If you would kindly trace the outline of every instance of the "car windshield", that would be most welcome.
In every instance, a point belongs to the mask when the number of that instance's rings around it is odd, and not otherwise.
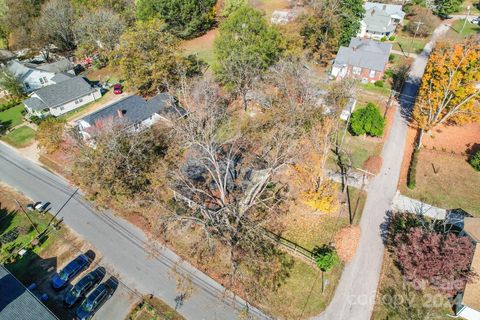
[[[77,297],[79,296],[81,291],[80,288],[79,288],[76,286],[72,288],[70,292],[72,296]]]
[[[86,300],[84,304],[83,305],[83,309],[88,312],[92,310],[94,305],[94,300],[92,299],[90,300]]]
[[[65,281],[68,280],[68,272],[64,270],[63,270],[59,273],[59,277],[60,279]]]

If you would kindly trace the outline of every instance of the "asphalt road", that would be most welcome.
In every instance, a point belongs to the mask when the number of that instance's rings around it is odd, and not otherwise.
[[[94,246],[102,255],[102,265],[116,273],[120,281],[129,288],[143,294],[153,294],[174,307],[176,298],[179,294],[176,289],[176,280],[170,276],[172,267],[177,263],[177,269],[188,276],[194,284],[194,295],[186,300],[178,311],[188,319],[238,319],[240,313],[245,307],[244,301],[234,297],[219,284],[187,263],[181,261],[179,257],[169,249],[162,247],[154,249],[144,233],[134,226],[108,212],[99,213],[95,210],[78,194],[65,203],[76,190],[66,180],[53,174],[34,163],[22,157],[11,148],[0,142],[0,181],[18,190],[35,201],[48,201],[52,203],[52,212],[55,213],[61,209],[59,215],[69,227]],[[264,319],[269,318],[254,308],[250,308],[250,312],[254,318]]]
[[[435,30],[433,38],[426,46],[423,52],[417,56],[414,62],[408,79],[404,85],[400,99],[400,107],[398,107],[394,117],[394,121],[387,140],[382,151],[383,163],[381,171],[370,183],[368,187],[368,195],[360,223],[362,232],[358,250],[353,260],[346,265],[332,301],[325,311],[314,319],[331,320],[370,320],[375,301],[383,258],[384,248],[381,236],[386,216],[396,192],[404,152],[408,117],[418,91],[419,84],[431,51],[437,38],[444,34],[450,28],[443,24]]]

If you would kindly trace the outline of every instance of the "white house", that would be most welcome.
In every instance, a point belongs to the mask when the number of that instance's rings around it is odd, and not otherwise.
[[[73,63],[67,59],[63,59],[56,62],[44,64],[36,64],[14,60],[9,61],[6,65],[6,69],[14,75],[22,84],[25,92],[28,93],[53,84],[59,83],[59,82],[75,76],[74,67]]]
[[[369,37],[379,39],[383,37],[388,37],[393,35],[398,25],[402,23],[405,16],[405,12],[403,12],[401,5],[397,5],[371,2],[366,2],[364,6],[366,13],[361,23],[360,32],[356,35],[359,37]]]
[[[88,103],[92,102],[101,97],[100,89],[92,86],[87,80],[82,77],[73,77],[52,85],[44,87],[30,94],[30,98],[23,101],[25,107],[29,114],[41,117],[48,115],[59,116],[65,113],[80,107]]]
[[[111,104],[103,108],[80,119],[76,123],[78,129],[85,139],[91,138],[96,128],[99,128],[105,122],[112,121],[125,122],[134,130],[141,130],[148,127],[161,120],[168,121],[182,117],[186,115],[186,111],[182,108],[178,106],[174,98],[169,93],[161,93],[148,100],[136,95],[129,96]]]
[[[468,320],[480,320],[480,278],[476,277],[471,282],[467,283],[463,291],[455,297],[454,302],[455,315]],[[462,233],[468,235],[472,240],[476,247],[471,265],[471,269],[478,275],[480,275],[480,218],[466,217],[468,218],[464,218]]]

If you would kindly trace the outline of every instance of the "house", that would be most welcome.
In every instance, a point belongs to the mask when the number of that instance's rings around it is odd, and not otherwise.
[[[50,85],[58,83],[61,80],[57,77],[56,79],[52,80],[56,75],[61,74],[63,79],[75,76],[74,67],[73,63],[67,59],[63,59],[52,63],[37,64],[26,62],[22,62],[18,60],[11,60],[6,65],[6,69],[14,75],[22,84],[25,92],[28,93]]]
[[[65,74],[57,74],[51,79],[58,82],[62,78],[60,82],[42,88],[30,94],[30,98],[23,101],[25,107],[29,114],[41,117],[48,115],[52,115],[56,117],[94,101],[101,97],[100,89],[93,86],[84,78],[79,76],[71,78]]]
[[[30,291],[19,281],[2,265],[0,265],[0,319],[30,320],[34,319],[51,320],[58,320],[58,318]]]
[[[475,277],[471,282],[467,283],[464,290],[454,298],[454,305],[455,315],[468,320],[480,320],[480,277]],[[471,265],[471,269],[478,275],[480,275],[480,218],[466,217],[463,222],[463,229],[462,233],[467,235],[471,238],[475,245],[475,250]]]
[[[137,95],[128,96],[99,110],[84,117],[77,121],[77,127],[79,131],[85,139],[91,138],[93,130],[101,125],[102,121],[126,121],[135,130],[140,130],[148,127],[161,120],[168,121],[185,116],[187,111],[178,106],[174,98],[169,93],[161,93],[147,100]]]
[[[352,38],[348,47],[340,47],[332,66],[331,75],[336,79],[340,79],[349,76],[361,80],[365,83],[370,82],[374,82],[382,79],[387,64],[389,60],[389,55],[393,45],[387,43],[374,41],[374,40],[362,38]]]
[[[371,2],[365,2],[364,7],[366,12],[361,24],[360,31],[357,36],[360,37],[369,37],[377,39],[384,37],[388,37],[393,35],[398,25],[402,23],[405,16],[405,12],[403,12],[401,5],[386,4]]]
[[[291,22],[295,19],[298,14],[296,12],[289,10],[274,10],[272,14],[271,19],[271,23],[274,24],[279,25],[283,25],[287,24]]]

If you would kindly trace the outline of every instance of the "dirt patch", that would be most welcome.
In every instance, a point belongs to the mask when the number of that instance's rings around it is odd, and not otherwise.
[[[460,126],[451,126],[439,125],[428,133],[423,136],[422,145],[425,149],[433,149],[451,153],[457,153],[457,154],[474,152],[480,149],[480,123],[473,123]]]
[[[201,49],[205,50],[213,47],[213,44],[215,39],[218,34],[218,29],[212,29],[205,34],[199,37],[189,40],[183,42],[181,46],[183,48],[189,52],[197,49]]]
[[[352,260],[357,250],[360,239],[361,234],[361,230],[359,226],[349,226],[339,231],[335,237],[335,246],[338,254],[341,260],[345,262],[348,262]]]
[[[365,161],[362,168],[376,175],[380,172],[383,163],[383,159],[381,156],[375,155],[376,156],[371,156]]]

